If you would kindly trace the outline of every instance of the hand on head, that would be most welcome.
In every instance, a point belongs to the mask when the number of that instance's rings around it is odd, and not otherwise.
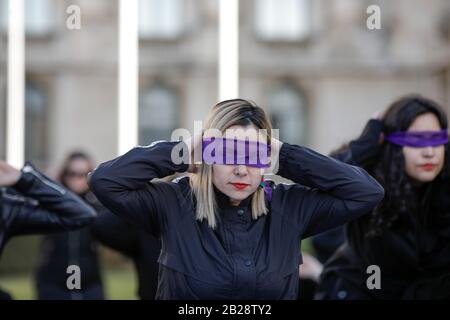
[[[20,178],[21,174],[21,172],[10,165],[4,161],[0,160],[0,187],[7,187],[12,186],[18,182]]]
[[[277,139],[273,138],[272,137],[271,144],[271,163],[270,167],[264,170],[264,174],[276,174],[278,170],[279,164],[279,153],[281,149],[283,142]]]

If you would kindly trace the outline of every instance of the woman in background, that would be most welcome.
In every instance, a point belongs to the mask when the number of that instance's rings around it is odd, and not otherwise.
[[[36,280],[38,299],[78,300],[83,299],[104,299],[104,295],[98,259],[97,245],[91,234],[91,227],[74,231],[62,232],[46,236],[42,241],[39,263],[36,275]],[[58,179],[64,187],[76,194],[87,204],[94,208],[99,215],[104,209],[88,187],[87,180],[87,175],[93,168],[93,163],[89,156],[82,152],[72,152],[64,162]],[[81,273],[81,290],[68,290],[66,282],[68,275],[66,271],[69,265],[79,266]]]
[[[345,162],[362,166],[378,180],[385,189],[386,193],[385,199],[372,212],[348,224],[347,229],[347,240],[325,265],[317,298],[322,299],[433,299],[450,298],[450,197],[448,129],[447,118],[441,107],[435,102],[420,96],[409,96],[400,99],[392,104],[382,116],[369,121],[360,137],[334,156]],[[381,275],[380,289],[368,289],[367,280],[370,275],[367,271],[370,265],[380,267]]]

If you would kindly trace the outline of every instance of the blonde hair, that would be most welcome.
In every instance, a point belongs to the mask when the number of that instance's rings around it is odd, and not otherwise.
[[[205,130],[215,129],[224,134],[225,130],[235,125],[246,126],[252,124],[259,129],[266,130],[267,136],[267,143],[270,144],[272,126],[264,110],[251,101],[242,99],[234,99],[220,102],[211,109],[204,125]],[[216,226],[216,218],[217,206],[212,178],[212,165],[201,163],[196,173],[191,175],[190,183],[192,191],[195,196],[197,201],[196,214],[196,219],[200,221],[206,219],[210,227],[214,229]],[[259,188],[253,193],[251,201],[252,218],[256,220],[260,216],[267,214],[268,210],[266,204],[264,190]]]

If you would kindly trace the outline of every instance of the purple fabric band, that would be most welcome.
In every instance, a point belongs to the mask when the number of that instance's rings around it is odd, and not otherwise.
[[[418,147],[436,146],[445,144],[449,141],[447,129],[436,131],[411,131],[395,132],[390,134],[385,137],[385,140],[397,145],[404,146],[414,147]]]
[[[271,202],[272,198],[272,190],[268,182],[264,182],[263,185],[264,185],[263,189],[265,193],[266,197],[269,202]]]
[[[255,141],[246,141],[234,139],[218,138],[204,138],[202,144],[202,160],[207,164],[243,165],[260,168],[265,168],[270,167],[270,145],[269,145]]]

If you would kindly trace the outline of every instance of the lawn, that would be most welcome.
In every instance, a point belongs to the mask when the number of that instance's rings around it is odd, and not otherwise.
[[[125,268],[121,269],[115,269],[105,270],[103,273],[103,277],[105,288],[106,296],[108,299],[119,300],[132,300],[137,299],[136,292],[136,280],[133,268]],[[33,281],[31,274],[24,274],[22,275],[10,275],[8,276],[4,275],[0,276],[0,286],[12,295],[14,299],[21,300],[27,300],[36,299]]]

